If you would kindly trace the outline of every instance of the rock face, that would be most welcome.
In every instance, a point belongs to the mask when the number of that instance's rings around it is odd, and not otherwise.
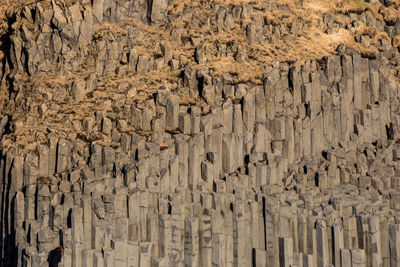
[[[338,9],[332,14],[319,13],[318,25],[299,17],[288,24],[282,19],[293,11],[294,6],[265,1],[259,5],[195,1],[181,5],[174,1],[158,0],[120,1],[108,0],[52,1],[29,4],[17,11],[4,38],[8,43],[0,48],[9,54],[1,62],[0,75],[10,97],[0,118],[0,207],[1,221],[0,266],[50,266],[62,246],[60,267],[146,266],[398,266],[400,262],[400,95],[397,66],[399,53],[394,43],[400,21],[389,12],[398,10],[398,4],[388,1],[366,4],[366,8],[357,11]],[[282,61],[264,62],[262,46],[278,46],[280,41],[307,36],[310,29],[320,30],[321,37],[311,41],[326,41],[327,52],[316,51],[295,62],[285,57]],[[351,37],[361,42],[353,48],[338,37],[359,23],[363,23]],[[341,41],[333,46],[324,35]],[[307,3],[295,3],[298,8],[308,10]],[[225,43],[223,37],[227,34],[237,34]],[[198,16],[198,10],[206,12],[208,18]],[[215,39],[199,35],[212,32]],[[184,32],[186,24],[196,33]],[[273,16],[280,12],[287,12],[280,18]],[[383,16],[376,18],[373,7]],[[154,40],[168,35],[168,40]]]

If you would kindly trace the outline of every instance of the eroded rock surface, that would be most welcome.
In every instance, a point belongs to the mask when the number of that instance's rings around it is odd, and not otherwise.
[[[2,95],[0,118],[0,148],[1,266],[47,266],[56,248],[63,246],[61,266],[332,266],[396,266],[400,264],[400,94],[398,78],[400,27],[400,7],[398,1],[238,1],[96,0],[44,1],[29,2],[7,11],[1,32],[0,74]]]

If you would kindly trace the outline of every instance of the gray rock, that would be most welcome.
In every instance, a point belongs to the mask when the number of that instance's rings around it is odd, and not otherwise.
[[[105,217],[105,207],[103,201],[99,200],[101,199],[97,199],[92,201],[92,208],[95,215],[100,219],[104,219]]]
[[[69,166],[69,155],[70,157],[69,150],[69,145],[67,141],[62,139],[58,142],[57,149],[57,164],[56,162],[57,173],[59,173],[63,172],[67,170]]]
[[[203,98],[207,103],[208,104],[212,106],[215,104],[215,90],[213,86],[209,85],[210,86],[205,86],[202,91],[202,96]]]
[[[137,62],[136,69],[137,73],[142,74],[148,72],[149,68],[149,60],[146,56],[142,55],[139,55]]]
[[[150,12],[150,18],[151,22],[157,23],[161,22],[165,19],[166,15],[166,10],[168,6],[168,1],[166,0],[150,0],[149,3],[151,11]]]
[[[172,59],[173,53],[173,51],[171,45],[168,43],[161,45],[161,50],[164,57],[164,63],[168,64]]]
[[[189,87],[191,89],[197,90],[198,86],[198,82],[196,72],[197,74],[196,69],[192,66],[186,66],[184,71],[183,78],[183,84],[185,87]]]
[[[106,166],[111,164],[111,165],[115,163],[115,150],[113,148],[109,147],[103,147],[102,153],[102,157],[103,167],[104,165]]]
[[[52,230],[48,229],[47,230],[43,230],[38,233],[38,242],[41,243],[51,243],[53,241],[54,237],[54,232]]]
[[[189,114],[179,114],[178,121],[178,126],[180,131],[185,134],[189,134],[191,133],[191,129],[190,116]]]
[[[81,101],[85,99],[86,97],[86,84],[84,80],[83,79],[79,79],[75,81],[74,80],[71,91],[73,99],[77,101]]]
[[[195,53],[195,57],[196,61],[198,64],[202,64],[206,62],[206,57],[205,53],[204,44],[200,44],[197,48],[196,46]]]
[[[168,127],[172,129],[176,129],[178,126],[179,121],[178,117],[179,115],[179,99],[177,96],[173,95],[171,95],[168,99],[166,109],[166,127]]]
[[[94,16],[96,20],[95,21],[96,23],[101,24],[103,21],[103,16],[104,4],[104,0],[93,0],[92,3],[92,7]]]
[[[260,41],[260,30],[257,26],[257,25],[251,23],[247,25],[246,30],[247,39],[249,43],[256,43]]]
[[[107,135],[111,135],[112,127],[112,123],[110,119],[108,118],[104,118],[102,119],[101,128],[102,132]]]
[[[90,9],[86,9],[84,12],[84,18],[81,24],[80,29],[79,41],[78,41],[80,46],[84,46],[88,44],[88,43],[92,41],[93,33],[93,21],[92,10]]]

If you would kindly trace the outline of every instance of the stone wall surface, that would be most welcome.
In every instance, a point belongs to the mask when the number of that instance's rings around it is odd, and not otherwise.
[[[105,109],[92,112],[79,119],[65,117],[65,123],[74,126],[74,132],[61,136],[49,129],[46,142],[37,143],[34,150],[24,150],[16,145],[1,149],[0,174],[1,243],[0,243],[1,266],[48,266],[49,255],[59,246],[63,247],[61,267],[200,266],[392,266],[400,266],[400,92],[395,70],[383,52],[371,57],[346,49],[321,59],[301,62],[277,62],[264,68],[260,83],[234,83],[229,77],[219,78],[195,64],[186,64],[180,76],[181,88],[160,87],[141,102],[125,102],[119,110]],[[70,7],[53,0],[49,6],[36,5],[32,10],[24,9],[21,13],[38,28],[30,29],[13,23],[15,30],[10,36],[8,66],[1,70],[10,80],[23,74],[32,76],[40,72],[57,71],[60,75],[80,69],[76,58],[90,58],[92,48],[99,53],[94,57],[95,77],[130,73],[141,74],[166,64],[173,69],[176,62],[168,45],[161,47],[163,56],[151,58],[128,46],[135,40],[135,31],[111,42],[92,40],[96,24],[116,24],[128,18],[138,18],[142,23],[155,24],[168,21],[167,10],[170,1],[162,0],[142,1],[84,0]],[[98,85],[94,77],[86,79],[76,79],[67,93],[76,101],[83,101]],[[270,42],[271,34],[261,35],[256,22],[246,27],[248,42]],[[1,121],[0,136],[11,134],[9,128],[20,126],[9,122],[5,115]],[[233,11],[221,10],[222,27],[229,27]],[[197,45],[194,59],[200,64],[205,58],[202,46]],[[397,29],[397,25],[374,25],[390,34]],[[327,30],[335,30],[327,18],[322,27]],[[136,88],[128,86],[127,94],[136,95]],[[38,109],[38,113],[46,113],[47,107],[42,104]],[[199,101],[183,101],[182,90],[185,97]]]

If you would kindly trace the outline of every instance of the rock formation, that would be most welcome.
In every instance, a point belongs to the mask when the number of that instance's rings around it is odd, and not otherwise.
[[[63,258],[58,266],[69,267],[238,266],[359,267],[400,266],[400,86],[399,82],[400,2],[393,0],[304,1],[188,0],[39,0],[16,4],[0,16],[4,30],[0,30],[0,88],[1,94],[0,109],[0,266],[48,266],[58,252]]]

